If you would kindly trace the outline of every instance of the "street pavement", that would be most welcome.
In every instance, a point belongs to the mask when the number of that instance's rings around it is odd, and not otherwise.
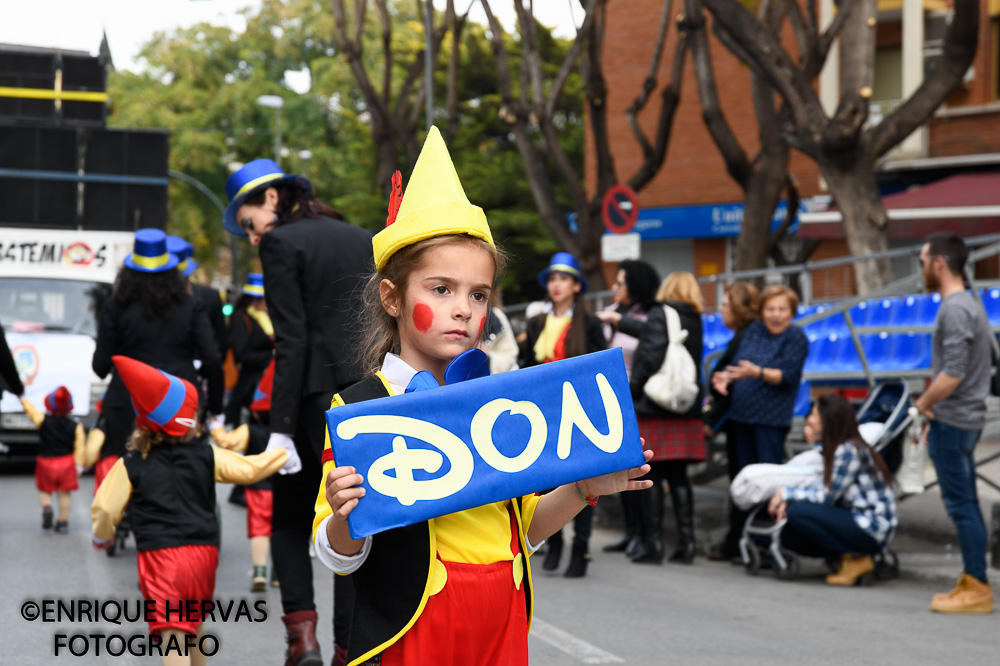
[[[944,617],[927,610],[931,595],[950,588],[962,562],[936,491],[900,503],[903,530],[894,544],[904,569],[901,578],[865,588],[838,589],[825,586],[821,564],[807,561],[798,580],[784,583],[765,570],[758,578],[747,575],[742,568],[698,558],[694,565],[633,565],[622,556],[602,553],[601,546],[617,538],[617,530],[598,527],[592,540],[593,560],[586,578],[573,580],[535,570],[535,620],[529,643],[533,666],[567,666],[579,664],[943,664],[996,665],[1000,656],[1000,615]],[[5,507],[0,532],[0,583],[4,608],[0,614],[0,664],[115,663],[159,663],[159,658],[119,657],[94,656],[93,640],[86,656],[76,657],[63,648],[58,659],[53,655],[56,634],[142,635],[147,627],[141,623],[25,621],[21,607],[30,601],[86,599],[125,602],[134,607],[139,600],[134,543],[113,558],[90,547],[89,506],[94,477],[85,476],[74,498],[69,536],[42,532],[32,475],[23,471],[0,473],[0,506]],[[223,529],[215,598],[225,603],[247,601],[251,614],[208,623],[207,630],[221,642],[211,664],[282,664],[283,630],[278,589],[261,594],[248,593],[250,562],[243,509],[227,504],[228,486],[218,486]],[[314,560],[320,624],[317,632],[327,660],[332,656],[331,574]],[[698,491],[699,539],[705,543],[720,532],[724,494],[709,486]],[[985,510],[1000,495],[980,485]],[[73,643],[80,653],[83,640]]]

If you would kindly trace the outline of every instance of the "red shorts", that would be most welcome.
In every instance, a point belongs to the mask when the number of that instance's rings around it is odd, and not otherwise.
[[[119,456],[113,455],[109,455],[100,459],[95,465],[94,470],[95,474],[94,493],[95,497],[103,480],[117,461]]]
[[[437,666],[528,666],[528,633],[526,599],[527,571],[519,589],[515,587],[512,561],[503,561],[487,565],[444,562],[448,579],[440,592],[429,597],[423,611],[410,629],[396,642],[381,653],[381,666],[408,666],[414,664],[433,664]],[[512,514],[512,553],[519,559],[517,526]]]
[[[37,457],[35,471],[36,486],[39,491],[49,493],[59,491],[76,491],[79,487],[73,455],[68,454],[63,456],[53,457]]]
[[[247,515],[247,538],[262,537],[270,537],[272,533],[273,495],[272,490],[266,490],[247,488],[245,492]]]
[[[194,635],[202,621],[201,612],[201,602],[211,600],[214,593],[218,556],[217,546],[197,545],[187,545],[177,547],[138,552],[138,571],[140,586],[144,597],[156,603],[150,624],[150,633],[157,633],[174,628]]]

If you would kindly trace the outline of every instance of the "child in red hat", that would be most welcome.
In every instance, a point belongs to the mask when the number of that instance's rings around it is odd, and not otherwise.
[[[267,584],[267,561],[270,547],[271,523],[273,512],[273,499],[270,480],[266,479],[246,487],[247,533],[250,544],[253,573],[250,592],[264,592]],[[228,433],[221,427],[212,430],[211,436],[218,445],[230,450],[250,454],[258,454],[265,451],[270,434],[269,421],[274,372],[273,359],[265,370],[257,387],[250,405],[252,420]],[[278,583],[272,567],[271,584],[276,587]]]
[[[83,470],[85,436],[83,426],[70,416],[73,408],[72,396],[65,386],[59,386],[45,397],[44,402],[47,414],[43,414],[25,397],[21,401],[26,413],[39,430],[40,440],[38,457],[36,462],[35,479],[42,511],[42,529],[53,528],[52,492],[56,492],[59,508],[59,519],[55,526],[55,533],[67,534],[71,500],[70,493],[79,487],[77,477]]]
[[[112,544],[116,527],[127,504],[137,545],[139,581],[145,599],[155,602],[149,633],[161,634],[164,663],[204,663],[205,655],[197,650],[186,652],[184,634],[204,635],[199,606],[213,597],[218,559],[219,529],[215,512],[215,482],[250,484],[272,475],[287,461],[287,451],[277,450],[245,457],[194,439],[198,401],[197,391],[191,383],[128,357],[116,356],[112,359],[130,394],[136,414],[136,429],[129,443],[127,455],[116,462],[99,489],[92,506],[94,547],[103,550]],[[185,604],[185,613],[176,612],[180,604]],[[177,644],[179,652],[170,651]]]

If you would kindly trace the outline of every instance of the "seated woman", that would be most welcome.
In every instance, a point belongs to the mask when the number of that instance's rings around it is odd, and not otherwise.
[[[858,422],[853,408],[841,395],[827,394],[818,399],[807,419],[807,426],[822,444],[823,468],[823,484],[816,487],[786,487],[774,494],[768,508],[777,521],[787,516],[788,521],[781,533],[782,546],[806,556],[841,558],[839,570],[826,578],[828,584],[851,585],[870,582],[875,566],[871,556],[884,550],[892,538],[897,524],[896,503],[890,472],[880,455],[864,442],[858,430]]]

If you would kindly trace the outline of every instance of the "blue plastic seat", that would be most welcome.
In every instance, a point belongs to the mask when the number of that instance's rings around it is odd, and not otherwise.
[[[871,301],[862,301],[849,309],[854,326],[863,327],[867,326],[868,322],[873,310]]]
[[[724,343],[733,337],[733,332],[728,329],[723,323],[721,314],[706,314],[702,315],[703,335],[703,340],[719,343]]]
[[[810,338],[810,346],[804,368],[805,372],[815,373],[838,372],[838,368],[845,341],[844,337],[835,333],[822,337]]]
[[[870,369],[875,372],[893,370],[897,366],[892,355],[896,337],[886,331],[874,334],[864,334],[860,336],[865,355]]]
[[[808,381],[801,381],[799,389],[796,398],[793,411],[793,415],[799,417],[807,416],[811,410],[812,397],[811,396],[811,383]]]
[[[939,293],[935,292],[924,296],[916,325],[923,327],[929,327],[935,324],[936,318],[941,302],[941,297]]]
[[[892,359],[895,365],[893,369],[908,370],[926,369],[930,367],[931,361],[931,333],[910,333],[899,333],[894,336],[896,338],[892,355]]]
[[[983,291],[982,296],[989,322],[991,326],[996,326],[1000,325],[1000,288],[990,288]]]
[[[909,295],[902,298],[892,312],[890,317],[889,326],[895,328],[900,328],[916,326],[923,307],[923,302],[925,298],[923,295]]]
[[[888,327],[896,309],[900,307],[901,300],[897,297],[879,299],[871,304],[871,313],[868,320],[867,326],[872,327]]]
[[[835,365],[831,370],[835,372],[863,372],[863,367],[858,352],[850,335],[842,336],[843,342],[840,346]]]

